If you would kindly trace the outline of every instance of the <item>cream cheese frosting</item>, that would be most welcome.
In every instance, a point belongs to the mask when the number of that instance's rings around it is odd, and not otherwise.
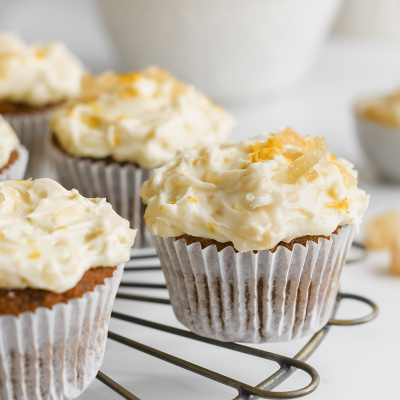
[[[162,69],[155,67],[149,67],[143,71],[117,75],[109,72],[92,79],[88,78],[83,87],[85,91],[81,99],[70,102],[55,112],[50,122],[52,130],[62,148],[68,153],[80,157],[103,158],[111,156],[116,161],[137,163],[140,167],[149,168],[160,166],[184,149],[195,148],[209,144],[222,143],[228,135],[234,124],[231,116],[220,107],[213,104],[208,98],[193,87],[179,81]]]
[[[8,122],[0,115],[0,169],[7,165],[10,158],[11,153],[19,147],[20,143],[18,138],[16,134],[13,130]]]
[[[140,194],[147,207],[145,213],[145,222],[151,234],[167,238],[185,234],[214,239],[220,242],[233,242],[235,248],[242,252],[274,248],[280,241],[287,242],[306,235],[330,235],[339,225],[352,224],[358,226],[368,205],[369,199],[365,192],[357,188],[357,174],[352,164],[327,152],[326,141],[321,137],[303,137],[287,127],[277,135],[267,134],[234,144],[207,147],[182,153],[162,167],[155,170],[152,179],[145,182],[140,190]]]
[[[137,231],[129,228],[129,222],[116,214],[109,203],[100,198],[90,199],[83,197],[75,190],[68,191],[52,179],[38,179],[33,181],[10,181],[0,182],[0,288],[13,289],[22,289],[26,288],[43,289],[58,293],[71,289],[80,281],[86,270],[101,266],[115,266],[130,259],[130,252]]]
[[[16,34],[0,34],[0,101],[6,101],[25,104],[31,106],[42,106],[80,95],[82,77],[84,70],[80,61],[60,42],[51,42],[43,45],[35,44],[29,45],[25,43]]]

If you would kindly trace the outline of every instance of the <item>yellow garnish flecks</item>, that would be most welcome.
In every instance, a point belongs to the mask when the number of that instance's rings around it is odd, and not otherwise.
[[[124,84],[131,84],[136,82],[142,78],[142,74],[140,72],[134,71],[133,72],[127,73],[122,73],[118,75],[118,79],[119,83]]]
[[[114,135],[114,143],[117,147],[121,146],[121,139],[116,135]]]
[[[86,236],[86,241],[89,241],[94,239],[102,234],[104,232],[101,230],[97,230],[97,231],[90,233],[87,235]]]
[[[188,198],[192,203],[197,204],[197,199],[193,198],[195,197],[189,196],[188,197]]]
[[[159,211],[161,211],[164,206],[165,205],[162,205],[159,207]]]
[[[33,252],[27,256],[29,257],[27,258],[34,259],[41,257],[41,255],[37,250],[33,244],[32,241],[28,240],[28,243],[31,248]]]
[[[130,87],[127,87],[122,90],[122,91],[118,93],[118,97],[122,99],[126,99],[139,96],[139,92],[135,89]]]
[[[67,227],[66,226],[62,226],[55,229],[57,230],[55,231],[60,230],[67,229]]]
[[[346,213],[350,213],[348,212],[349,206],[349,202],[346,196],[344,199],[337,201],[326,203],[326,207],[335,209],[339,211],[345,211]]]
[[[208,223],[209,226],[212,233],[215,233],[216,231],[213,226],[212,223]]]
[[[247,213],[236,204],[233,204],[232,207],[234,209],[242,212],[246,217],[250,217]]]
[[[34,179],[32,178],[28,178],[30,179],[22,180],[16,180],[16,181],[20,182],[24,182],[27,181],[25,182],[31,181]]]
[[[101,124],[101,120],[98,116],[94,115],[88,116],[83,115],[82,117],[81,115],[81,120],[88,126],[93,129],[94,129],[98,128]]]
[[[40,49],[37,49],[35,52],[35,57],[40,59],[45,57],[45,53],[46,54],[44,50]]]

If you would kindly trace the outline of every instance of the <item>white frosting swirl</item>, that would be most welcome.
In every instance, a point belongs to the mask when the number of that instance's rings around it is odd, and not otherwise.
[[[33,181],[8,181],[0,183],[0,288],[17,289],[32,288],[43,289],[59,293],[64,292],[75,286],[81,279],[87,269],[102,266],[115,266],[130,259],[130,251],[137,231],[129,228],[129,222],[116,214],[109,203],[100,198],[92,199],[83,198],[76,190],[68,191],[52,179],[38,179]]]
[[[13,130],[8,122],[0,115],[0,169],[7,165],[12,152],[17,149],[20,144],[19,140],[16,134]]]
[[[184,152],[154,172],[153,178],[143,184],[140,194],[147,207],[145,214],[146,225],[151,233],[163,237],[174,237],[185,233],[190,235],[214,239],[220,242],[232,241],[236,249],[242,252],[272,248],[281,241],[287,242],[306,235],[329,235],[341,224],[360,224],[363,213],[368,206],[369,196],[357,188],[356,173],[349,162],[326,153],[326,143],[323,138],[302,137],[287,127],[279,136],[265,135],[235,144],[228,144]]]
[[[92,88],[87,88],[95,95],[76,101],[72,101],[56,111],[51,120],[51,127],[63,149],[70,154],[81,157],[104,158],[110,156],[115,160],[121,162],[127,161],[137,163],[140,167],[151,168],[160,166],[184,149],[194,148],[208,144],[222,143],[228,135],[233,125],[233,120],[221,107],[213,105],[210,100],[193,87],[182,83],[163,70],[155,67],[150,67],[143,71],[117,75],[110,73],[104,73],[92,81]]]
[[[32,106],[40,106],[53,103],[79,95],[81,87],[81,80],[84,70],[79,60],[67,50],[63,43],[53,42],[43,45],[27,45],[17,36],[13,34],[1,34],[0,39],[0,100],[24,104]]]

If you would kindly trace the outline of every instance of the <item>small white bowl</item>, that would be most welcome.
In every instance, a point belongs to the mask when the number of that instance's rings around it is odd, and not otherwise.
[[[355,114],[357,133],[362,146],[369,158],[371,162],[381,176],[400,183],[400,128],[390,127],[367,119],[362,116],[362,110],[372,101],[365,101],[357,104],[354,110]]]

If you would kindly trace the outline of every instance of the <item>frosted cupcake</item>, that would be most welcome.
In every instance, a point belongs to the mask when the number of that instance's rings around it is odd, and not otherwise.
[[[129,259],[136,231],[129,229],[129,223],[115,213],[105,199],[87,199],[74,190],[68,191],[51,179],[39,179],[34,181],[9,181],[0,183],[0,395],[0,399],[42,399],[50,397],[54,399],[72,399],[80,395],[95,377],[103,359],[111,310],[123,271],[123,263]]]
[[[74,187],[87,196],[106,196],[118,213],[131,221],[133,227],[142,229],[135,245],[141,247],[151,246],[151,241],[146,235],[146,231],[142,217],[142,206],[138,192],[142,183],[151,177],[152,169],[160,166],[172,158],[180,151],[191,148],[196,148],[207,144],[222,143],[228,135],[233,125],[233,120],[222,108],[211,103],[209,99],[193,87],[180,82],[164,70],[154,67],[150,67],[141,72],[133,72],[126,74],[105,73],[95,78],[86,77],[81,98],[67,103],[53,114],[50,124],[53,135],[50,146],[53,161],[60,175],[61,182],[68,188]]]
[[[0,34],[0,112],[12,125],[21,141],[28,149],[30,153],[30,159],[27,171],[27,175],[35,178],[50,175],[43,145],[45,134],[48,130],[47,122],[49,113],[69,98],[79,95],[81,86],[81,80],[83,73],[83,67],[77,58],[68,51],[62,43],[54,42],[43,45],[29,45],[25,43],[17,36],[13,34]]]
[[[368,204],[369,197],[357,187],[357,175],[350,163],[327,152],[326,141],[321,137],[303,137],[287,127],[276,135],[265,135],[238,143],[207,147],[185,152],[155,171],[152,179],[143,184],[140,193],[146,206],[145,222],[155,241],[176,316],[185,325],[197,334],[221,340],[258,343],[295,339],[317,331],[329,321],[337,294],[340,275],[356,229]]]
[[[7,121],[6,122],[0,114],[0,181],[19,179],[23,179],[28,161],[28,152],[25,147],[21,145],[17,136]]]

